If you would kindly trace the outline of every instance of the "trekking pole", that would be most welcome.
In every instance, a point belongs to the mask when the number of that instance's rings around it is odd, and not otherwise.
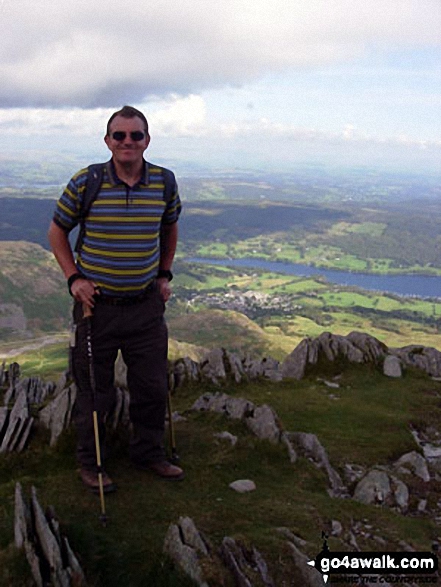
[[[92,328],[91,321],[92,311],[90,307],[83,303],[83,316],[86,321],[87,331],[86,337],[87,345],[87,352],[89,372],[89,380],[92,393],[93,411],[93,421],[96,455],[96,459],[98,475],[99,490],[101,509],[101,513],[99,519],[102,525],[105,527],[107,523],[107,518],[105,504],[103,480],[99,432],[97,411],[96,406],[96,384],[93,364],[92,343]]]
[[[171,449],[171,458],[170,460],[172,464],[178,464],[180,460],[176,450],[176,445],[173,420],[171,398],[171,386],[169,386],[167,397],[167,402],[169,422],[170,447]]]

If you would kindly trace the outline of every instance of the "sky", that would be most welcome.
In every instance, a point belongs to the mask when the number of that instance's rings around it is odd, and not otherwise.
[[[140,108],[149,119],[152,139],[148,159],[159,162],[170,160],[183,170],[187,164],[225,168],[287,170],[301,164],[374,167],[441,174],[441,0],[216,0],[158,0],[154,2],[99,0],[0,0],[0,153],[34,155],[50,153],[55,157],[71,153],[101,161],[109,155],[102,140],[108,116],[126,103]]]

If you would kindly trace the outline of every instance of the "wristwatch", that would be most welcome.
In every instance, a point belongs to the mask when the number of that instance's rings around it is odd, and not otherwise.
[[[157,274],[157,278],[167,278],[169,282],[173,279],[173,275],[171,271],[169,270],[159,269]]]

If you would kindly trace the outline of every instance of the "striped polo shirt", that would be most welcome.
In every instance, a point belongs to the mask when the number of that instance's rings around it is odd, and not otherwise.
[[[172,224],[178,220],[181,209],[181,205],[176,182],[169,203],[164,201],[164,179],[161,167],[145,162],[142,178],[132,188],[118,178],[112,160],[105,165],[102,184],[85,221],[85,232],[83,245],[76,259],[77,268],[86,278],[94,281],[104,294],[120,296],[139,295],[157,275],[160,257],[159,235],[161,224]],[[85,189],[88,172],[86,168],[78,172],[69,182],[57,204],[53,221],[68,233],[79,223],[81,206],[85,193]]]

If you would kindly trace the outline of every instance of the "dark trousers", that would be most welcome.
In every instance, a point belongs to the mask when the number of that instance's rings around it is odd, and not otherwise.
[[[165,459],[164,438],[165,415],[168,387],[167,364],[168,335],[164,317],[164,303],[156,287],[148,291],[146,299],[133,305],[109,305],[102,302],[96,302],[91,320],[91,333],[95,394],[91,385],[89,361],[87,355],[87,322],[83,317],[82,306],[76,302],[73,313],[76,327],[75,346],[71,350],[71,367],[77,387],[77,396],[73,414],[77,435],[77,457],[81,466],[92,469],[96,468],[96,455],[93,422],[93,410],[97,410],[102,458],[105,458],[105,419],[115,405],[114,366],[119,349],[127,366],[127,379],[130,396],[130,415],[132,430],[129,450],[131,461],[142,465],[161,461]]]

